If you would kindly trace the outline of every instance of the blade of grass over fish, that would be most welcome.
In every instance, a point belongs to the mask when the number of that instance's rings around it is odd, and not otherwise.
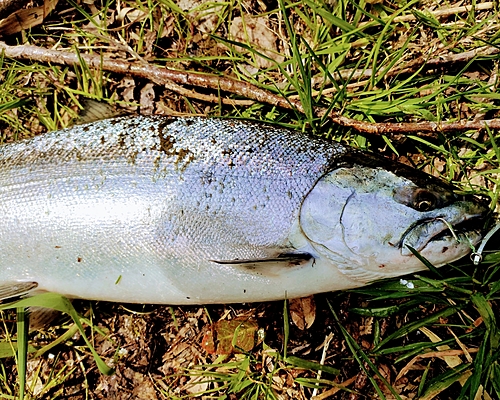
[[[422,256],[421,256],[419,252],[412,247],[408,245],[407,246],[407,247],[429,270],[437,276],[441,278],[443,278],[442,274],[439,271],[435,266]]]
[[[97,353],[88,339],[85,333],[85,331],[80,321],[80,317],[69,300],[63,296],[53,293],[45,293],[20,300],[12,303],[0,305],[1,310],[25,307],[41,307],[53,309],[70,315],[77,326],[85,342],[92,354],[95,360],[100,372],[106,375],[110,375],[114,372],[113,369],[107,366]]]
[[[29,317],[29,314],[24,307],[16,307],[17,321],[17,362],[19,386],[19,399],[22,400],[24,399],[26,384],[28,345]]]

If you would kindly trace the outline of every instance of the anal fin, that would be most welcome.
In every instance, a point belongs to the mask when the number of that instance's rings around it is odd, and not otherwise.
[[[8,282],[0,285],[0,301],[24,295],[28,293],[39,285],[37,282]]]
[[[53,309],[42,307],[38,307],[32,306],[34,307],[29,307],[29,329],[30,331],[43,329],[48,326],[57,318],[61,315],[61,312]]]

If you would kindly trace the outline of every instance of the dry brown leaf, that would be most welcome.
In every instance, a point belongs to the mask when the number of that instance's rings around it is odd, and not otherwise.
[[[314,323],[316,315],[316,307],[314,299],[314,296],[304,297],[305,298],[294,299],[290,300],[290,314],[293,322],[298,328],[302,330],[307,329]]]
[[[203,337],[201,345],[209,354],[216,354],[218,355],[235,353],[243,351],[247,352],[253,349],[259,341],[257,333],[258,329],[258,325],[256,321],[250,320],[246,318],[236,318],[232,320],[221,320],[209,326]]]
[[[249,43],[253,49],[254,48],[271,59],[279,63],[283,62],[284,58],[279,54],[277,46],[278,37],[274,31],[269,27],[268,18],[262,17],[255,17],[246,15],[244,18],[240,17],[233,18],[230,28],[230,35],[232,39],[242,43]],[[258,68],[268,68],[276,65],[271,61],[263,57],[257,56],[255,57]],[[241,47],[239,51],[244,51]]]
[[[48,14],[54,9],[58,2],[58,0],[45,0],[43,6],[19,10],[12,14],[8,17],[0,21],[0,36],[7,36],[35,26],[41,24]]]
[[[129,7],[124,7],[126,8],[121,9],[119,13],[116,17],[117,21],[123,22],[126,18],[132,23],[138,22],[143,20],[147,17],[147,13],[138,9]]]
[[[363,318],[363,323],[360,327],[359,330],[359,334],[360,336],[373,334],[372,333],[373,329],[373,324],[374,318],[372,317],[366,317],[368,318]]]
[[[28,0],[0,0],[0,19],[6,18],[7,17],[12,13],[21,9],[30,1]]]
[[[155,93],[154,89],[155,85],[152,83],[148,83],[140,90],[140,95],[141,115],[150,115],[154,114],[155,110]]]

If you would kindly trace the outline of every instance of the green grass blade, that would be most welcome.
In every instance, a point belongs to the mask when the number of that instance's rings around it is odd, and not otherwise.
[[[77,326],[85,342],[92,354],[95,360],[100,372],[106,375],[110,375],[114,372],[112,368],[108,367],[97,353],[90,342],[80,321],[80,317],[69,300],[63,296],[53,293],[44,293],[32,297],[26,298],[16,302],[3,305],[0,305],[0,309],[8,309],[26,307],[43,307],[53,309],[70,315]]]
[[[17,344],[17,363],[18,369],[19,391],[19,399],[22,400],[24,399],[26,384],[27,362],[28,350],[29,315],[29,312],[23,307],[16,307],[17,321],[17,333],[18,337]]]

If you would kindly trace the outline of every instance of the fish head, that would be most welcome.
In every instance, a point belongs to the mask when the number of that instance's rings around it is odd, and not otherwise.
[[[365,283],[384,278],[402,275],[427,268],[420,259],[414,255],[410,247],[437,267],[456,260],[467,254],[482,238],[481,229],[489,209],[475,197],[456,196],[451,186],[429,175],[398,164],[391,164],[391,168],[355,164],[335,169],[321,178],[307,196],[302,205],[300,215],[300,227],[320,257],[327,258],[341,271],[355,281]]]

